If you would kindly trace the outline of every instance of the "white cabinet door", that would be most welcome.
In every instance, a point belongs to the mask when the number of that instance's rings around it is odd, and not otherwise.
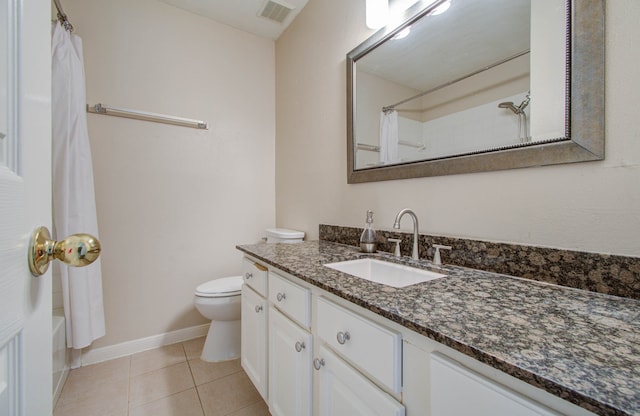
[[[245,284],[242,289],[241,316],[241,363],[243,368],[263,398],[267,401],[267,359],[268,355],[267,342],[267,304],[266,300],[253,291],[250,287]]]
[[[281,313],[272,307],[269,312],[269,410],[273,416],[298,416],[311,415],[312,375],[311,371],[312,365],[312,335],[295,324]]]
[[[466,415],[485,416],[558,416],[558,414],[547,409],[542,406],[515,393],[498,384],[467,369],[438,353],[432,353],[430,362],[431,366],[431,393],[432,411],[431,416],[462,416]]]
[[[314,363],[319,372],[319,396],[318,400],[320,416],[327,416],[344,415],[355,416],[359,415],[366,416],[402,416],[406,413],[404,407],[392,397],[388,395],[350,366],[326,347],[321,345],[318,357]]]

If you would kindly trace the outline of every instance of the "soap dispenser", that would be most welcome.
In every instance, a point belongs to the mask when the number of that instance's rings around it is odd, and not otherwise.
[[[375,230],[373,226],[373,211],[369,210],[367,212],[367,217],[365,227],[361,235],[360,240],[360,251],[367,253],[372,253],[376,252],[377,244],[376,238],[376,234]]]

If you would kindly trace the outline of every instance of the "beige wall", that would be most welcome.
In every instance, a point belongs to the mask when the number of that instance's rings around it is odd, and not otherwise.
[[[206,131],[99,115],[88,115],[94,164],[100,232],[103,245],[103,283],[106,314],[107,335],[93,344],[95,348],[206,323],[193,306],[193,291],[198,284],[211,279],[239,273],[241,255],[235,248],[236,244],[258,241],[266,228],[275,225],[275,72],[274,42],[196,16],[154,0],[64,0],[64,6],[84,44],[88,104],[104,104],[209,121],[210,128]]]
[[[363,226],[366,209],[374,209],[377,227],[390,229],[396,212],[405,207],[413,207],[420,219],[420,228],[423,233],[636,256],[640,256],[640,128],[636,102],[640,92],[640,80],[637,76],[640,53],[635,40],[640,38],[640,2],[629,0],[607,2],[606,19],[606,161],[495,172],[350,185],[346,184],[345,54],[371,34],[364,25],[364,1],[311,0],[292,25],[276,43],[277,111],[276,124],[276,208],[278,225],[306,231],[311,238],[318,238],[318,223]],[[403,228],[408,229],[411,221],[405,220]]]

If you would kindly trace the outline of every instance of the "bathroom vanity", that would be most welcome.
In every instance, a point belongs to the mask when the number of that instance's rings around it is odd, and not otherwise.
[[[453,266],[433,267],[429,262],[398,259],[386,254],[363,255],[354,247],[322,241],[313,241],[296,244],[261,244],[237,246],[243,252],[242,365],[274,415],[419,415],[423,416],[480,415],[640,415],[640,324],[640,301],[621,298]],[[372,257],[390,262],[397,262],[447,275],[424,283],[397,288],[361,279],[324,265],[364,257]]]

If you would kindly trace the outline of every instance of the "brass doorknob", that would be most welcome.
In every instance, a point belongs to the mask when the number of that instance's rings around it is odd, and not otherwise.
[[[101,249],[99,240],[94,236],[87,234],[73,234],[60,241],[51,240],[49,230],[45,227],[40,227],[33,232],[30,242],[28,257],[30,270],[34,276],[39,276],[43,274],[47,271],[49,264],[53,259],[57,259],[70,266],[76,267],[80,267],[88,265],[94,262],[99,256]]]

